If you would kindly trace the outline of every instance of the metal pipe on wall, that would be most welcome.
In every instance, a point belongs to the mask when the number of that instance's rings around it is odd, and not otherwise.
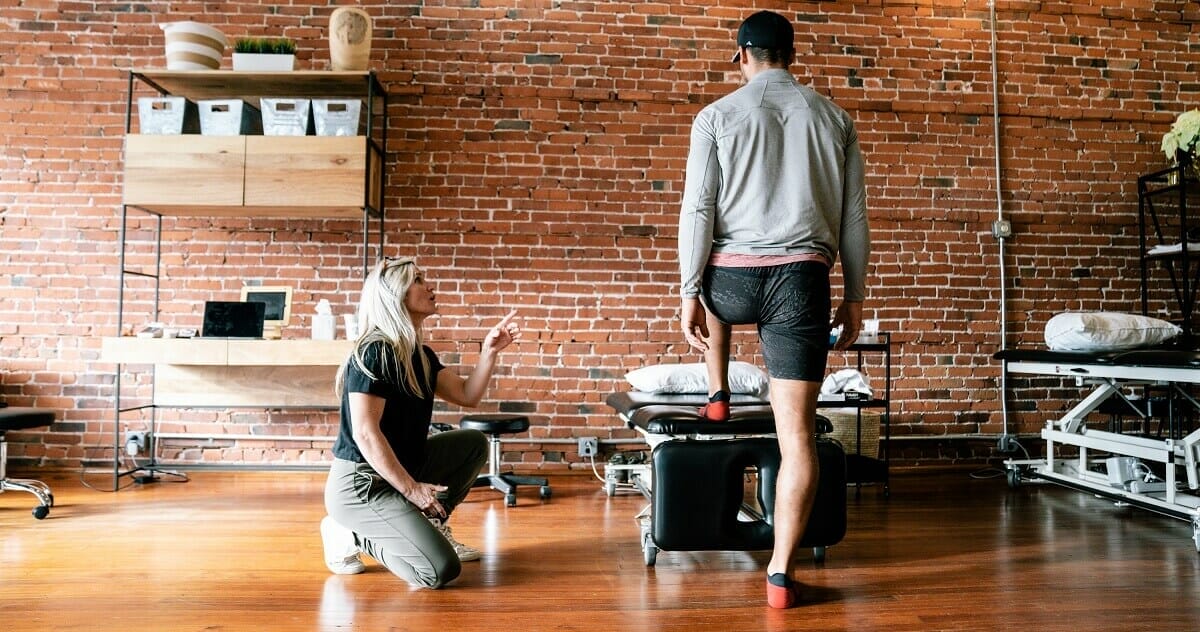
[[[1002,351],[1007,345],[1007,285],[1005,259],[1005,242],[1011,235],[1011,225],[1004,217],[1003,206],[1000,149],[1001,136],[1000,129],[997,27],[995,0],[989,0],[989,22],[990,32],[994,151],[994,170],[997,218],[993,228],[993,235],[998,239],[999,277],[1000,292],[999,301],[999,321],[1000,328],[999,347]],[[1007,404],[1007,366],[1002,364],[1000,379],[999,399],[1001,404],[1002,430],[999,445],[1001,452],[1008,451],[1009,424]]]

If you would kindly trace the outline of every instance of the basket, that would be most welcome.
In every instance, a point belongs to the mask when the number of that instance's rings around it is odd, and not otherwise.
[[[833,426],[833,431],[825,436],[840,441],[847,455],[859,454],[859,439],[857,429],[857,415],[860,409],[848,408],[823,409],[818,412],[829,419]],[[881,413],[873,411],[861,410],[861,455],[873,458],[878,458],[879,452],[879,437]]]
[[[358,135],[361,102],[356,99],[312,99],[312,107],[316,136],[354,136]]]
[[[215,99],[198,101],[201,134],[212,136],[230,136],[254,134],[258,131],[255,125],[258,117],[252,112],[252,108],[239,99]]]
[[[311,103],[309,99],[284,98],[260,98],[263,134],[275,136],[303,136],[308,135]]]
[[[149,135],[177,135],[189,131],[194,132],[196,123],[196,111],[195,106],[182,97],[169,96],[165,97],[141,97],[137,98],[139,133]]]

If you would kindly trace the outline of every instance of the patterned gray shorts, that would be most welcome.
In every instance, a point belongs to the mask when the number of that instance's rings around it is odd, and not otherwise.
[[[756,267],[707,267],[703,277],[701,293],[705,304],[711,313],[724,323],[735,325],[756,324],[768,373],[772,378],[821,382],[824,378],[829,347],[831,304],[828,267],[821,262],[805,261],[776,266]]]

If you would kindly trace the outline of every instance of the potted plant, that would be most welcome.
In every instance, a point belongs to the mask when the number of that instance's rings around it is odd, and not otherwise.
[[[239,71],[292,71],[295,59],[295,42],[289,38],[240,38],[235,41],[233,57],[233,69]]]
[[[1196,154],[1200,153],[1200,108],[1180,114],[1168,132],[1163,136],[1161,148],[1168,160],[1177,165],[1183,163],[1196,170],[1200,163]]]

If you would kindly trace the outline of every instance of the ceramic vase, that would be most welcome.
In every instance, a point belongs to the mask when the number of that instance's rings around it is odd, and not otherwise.
[[[369,15],[360,8],[342,7],[332,11],[329,28],[331,68],[335,71],[358,71],[367,70],[370,56],[372,23]]]

